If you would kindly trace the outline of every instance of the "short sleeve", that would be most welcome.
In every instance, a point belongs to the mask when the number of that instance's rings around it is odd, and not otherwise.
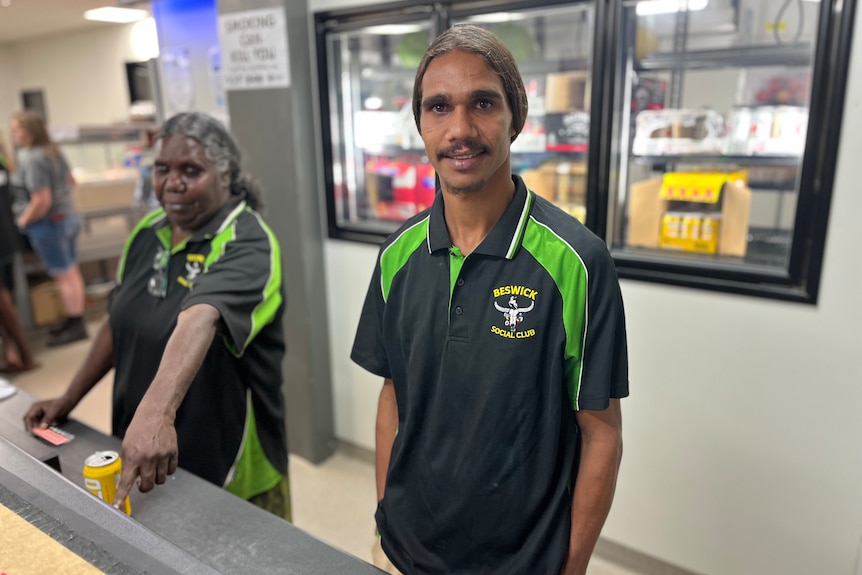
[[[211,305],[219,311],[227,344],[233,354],[240,356],[264,326],[272,322],[283,304],[281,255],[278,243],[274,235],[264,223],[251,214],[244,214],[240,221],[235,221],[225,235],[220,234],[212,243],[210,254],[203,264],[203,271],[195,278],[189,294],[182,303],[182,310],[202,302]]]
[[[577,409],[606,409],[610,398],[620,398],[628,396],[629,392],[627,342],[625,318],[622,296],[615,268],[609,254],[602,253],[594,259],[590,266],[590,278],[588,290],[588,326],[585,334],[583,370],[581,381],[581,387],[577,401]]]
[[[28,191],[32,192],[44,188],[52,189],[52,176],[53,167],[51,159],[44,153],[32,154],[28,157],[23,174],[23,182]]]
[[[386,378],[391,377],[391,369],[387,356],[383,334],[383,315],[385,307],[382,290],[380,260],[378,259],[368,289],[357,329],[351,354],[351,359],[361,367],[374,374]]]

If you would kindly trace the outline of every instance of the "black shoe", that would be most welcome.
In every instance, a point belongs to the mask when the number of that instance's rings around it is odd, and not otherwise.
[[[86,339],[89,337],[85,326],[83,322],[80,318],[70,318],[65,327],[60,331],[50,336],[46,345],[49,347],[54,347]]]
[[[66,329],[70,325],[70,321],[67,317],[67,319],[60,323],[50,328],[48,334],[53,337],[57,335]]]

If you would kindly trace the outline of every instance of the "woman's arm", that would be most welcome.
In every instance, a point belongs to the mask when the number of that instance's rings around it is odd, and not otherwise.
[[[44,428],[62,421],[91,389],[113,368],[113,346],[112,333],[109,319],[106,319],[97,333],[85,360],[73,378],[64,394],[58,398],[34,403],[24,416],[25,426],[28,430],[38,426]]]
[[[44,218],[48,213],[52,205],[52,197],[50,188],[45,187],[30,192],[30,200],[26,208],[19,216],[16,223],[19,228],[23,228],[31,224]]]
[[[175,472],[177,466],[178,450],[176,432],[174,424],[177,410],[202,364],[216,333],[220,315],[216,308],[208,304],[196,304],[181,312],[178,317],[176,326],[168,341],[158,370],[154,379],[139,405],[126,432],[122,445],[123,472],[117,490],[114,505],[118,509],[138,478],[140,492],[148,492],[157,484],[163,484],[167,476]]]

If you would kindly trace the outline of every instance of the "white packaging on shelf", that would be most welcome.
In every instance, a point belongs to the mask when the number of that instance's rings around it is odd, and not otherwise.
[[[636,120],[633,153],[637,155],[670,155],[693,154],[710,154],[721,153],[724,147],[724,136],[725,128],[723,115],[711,110],[664,109],[662,110],[644,110],[638,113]]]
[[[795,156],[803,153],[806,140],[808,119],[808,108],[800,106],[757,106],[733,108],[728,115],[728,133],[723,152],[728,155],[757,156]]]

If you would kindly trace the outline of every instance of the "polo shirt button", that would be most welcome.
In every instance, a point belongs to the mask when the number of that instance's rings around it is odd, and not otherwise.
[[[458,286],[463,286],[465,282],[463,278],[458,278],[457,282],[456,282]]]
[[[463,314],[463,310],[461,306],[456,306],[455,311],[455,312],[457,315],[461,315]]]

